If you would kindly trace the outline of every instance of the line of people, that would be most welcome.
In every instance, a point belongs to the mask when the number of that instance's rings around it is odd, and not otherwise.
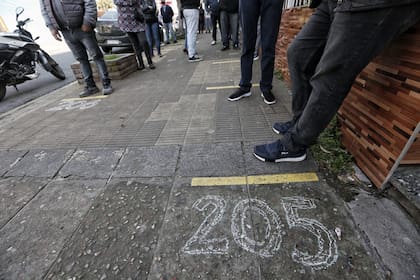
[[[291,81],[293,118],[289,121],[273,124],[273,131],[284,137],[272,143],[254,146],[254,154],[259,160],[272,162],[301,161],[305,159],[307,148],[314,144],[321,133],[339,109],[359,72],[397,36],[420,20],[420,0],[313,0],[312,5],[316,10],[288,48],[287,57]],[[252,69],[259,25],[260,25],[261,67],[261,77],[260,84],[261,96],[266,104],[271,105],[277,103],[272,90],[275,50],[282,12],[283,0],[241,0],[239,9],[242,32],[241,76],[239,88],[227,98],[230,102],[251,96]],[[97,65],[103,85],[103,94],[109,94],[113,91],[102,53],[97,44],[93,29],[96,23],[97,15],[95,0],[73,1],[51,0],[40,0],[42,13],[52,35],[58,40],[62,40],[60,31],[76,59],[80,62],[86,85],[85,90],[80,94],[81,98],[95,93],[99,90],[95,85],[87,54],[87,50]],[[155,10],[154,0],[126,0],[114,0],[119,10],[119,21],[122,29],[129,33],[142,68],[141,50],[145,51],[150,69],[154,68],[151,49],[146,42],[148,29],[147,12]],[[186,25],[189,62],[201,61],[195,50],[199,18],[200,0],[181,0],[182,10]],[[213,39],[215,45],[216,37],[217,14],[223,18],[223,1],[235,2],[239,0],[206,0],[206,8],[210,12],[213,25]],[[152,21],[150,34],[154,31]],[[230,26],[231,33],[236,30]],[[227,39],[222,34],[222,41]],[[233,35],[234,48],[236,42]],[[230,47],[224,43],[223,47]]]

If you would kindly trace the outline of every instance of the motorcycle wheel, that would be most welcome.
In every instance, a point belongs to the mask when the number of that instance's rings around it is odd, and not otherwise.
[[[54,59],[44,51],[42,51],[42,54],[46,60],[46,64],[42,63],[42,59],[41,61],[41,65],[45,68],[44,69],[52,74],[52,75],[61,80],[64,80],[66,77],[64,72],[62,69]]]
[[[2,84],[0,84],[0,101],[5,97],[6,91],[6,86]]]

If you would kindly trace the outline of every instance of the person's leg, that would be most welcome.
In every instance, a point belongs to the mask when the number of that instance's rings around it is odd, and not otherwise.
[[[267,93],[271,91],[272,87],[272,83],[274,67],[275,49],[280,23],[282,10],[283,0],[263,0],[261,6],[261,46],[262,50],[261,65],[261,75],[260,88],[263,93]],[[258,21],[258,18],[254,20]],[[255,40],[254,43],[254,47],[255,47]]]
[[[155,67],[152,60],[152,56],[151,51],[149,45],[147,41],[146,34],[144,31],[141,31],[136,33],[139,43],[142,46],[150,69],[154,69]]]
[[[230,27],[231,35],[232,43],[233,41],[233,46],[234,48],[238,48],[239,47],[238,32],[238,13],[230,13],[229,16]]]
[[[150,52],[152,56],[154,55],[153,52],[153,35],[151,25],[146,23],[145,26],[145,33],[147,41],[149,45]]]
[[[218,16],[219,18],[218,14],[215,13],[211,13],[212,30],[212,37],[214,42],[218,41],[217,40],[217,28]]]
[[[169,31],[170,33],[169,28],[169,23],[163,23],[164,31],[164,40],[165,44],[169,44],[170,41],[169,40],[170,35]]]
[[[78,40],[73,31],[62,31],[62,34],[66,42],[74,57],[80,64],[81,72],[82,72],[86,87],[96,88],[96,86],[93,77],[92,71],[89,60],[87,52],[80,40]]]
[[[223,49],[228,49],[229,47],[229,36],[228,32],[229,28],[229,22],[228,13],[225,11],[220,11],[220,24],[221,38],[223,46]]]
[[[154,42],[154,44],[157,50],[159,56],[161,56],[160,38],[159,29],[159,24],[156,22],[151,25],[152,31]]]
[[[94,61],[98,69],[99,74],[103,85],[102,93],[105,95],[111,94],[113,91],[111,84],[111,80],[109,77],[108,70],[104,58],[103,54],[97,42],[95,34],[93,30],[89,32],[84,32],[80,30],[80,39],[82,43],[85,47]]]
[[[256,39],[254,55],[254,59],[257,59],[259,55],[260,44],[261,36],[261,26],[260,21],[259,19],[257,26],[257,35]]]
[[[135,51],[138,63],[138,69],[144,69],[144,64],[142,56],[142,48],[141,46],[138,38],[136,32],[126,32],[133,47],[134,51]]]
[[[169,24],[168,22],[170,36],[173,41],[173,43],[176,43],[177,41],[176,34],[174,30],[172,22],[170,22]]]
[[[260,6],[258,0],[240,0],[241,9],[241,13],[240,15],[241,19],[242,31],[242,44],[241,67],[241,79],[239,85],[241,89],[249,91],[251,87],[253,58],[257,31],[257,25],[258,19],[260,15]]]
[[[376,56],[398,35],[409,27],[417,22],[420,16],[420,3],[409,5],[359,12],[349,12],[335,13],[326,44],[324,52],[316,68],[315,73],[311,80],[312,91],[302,114],[297,122],[285,135],[283,139],[271,144],[256,146],[253,153],[261,159],[270,159],[288,156],[305,151],[307,147],[315,143],[319,135],[335,115],[348,93],[356,77],[371,60]],[[403,19],[398,22],[394,19]]]
[[[195,56],[196,52],[196,41],[198,26],[198,21],[199,13],[198,9],[185,9],[184,12],[184,16],[186,20],[187,32],[187,36],[188,54],[189,58],[191,58]]]
[[[292,102],[292,108],[293,116],[292,120],[286,122],[273,124],[273,131],[279,134],[285,134],[294,124],[299,118],[305,107],[310,95],[312,88],[310,84],[310,79],[313,75],[323,52],[327,39],[329,31],[333,18],[333,11],[336,6],[336,1],[323,1],[317,8],[310,18],[297,35],[287,49],[287,59],[291,82],[291,90],[293,95]]]

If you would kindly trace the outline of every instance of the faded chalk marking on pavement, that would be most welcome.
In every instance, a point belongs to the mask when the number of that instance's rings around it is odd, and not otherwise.
[[[103,99],[108,97],[109,96],[105,96],[101,95],[103,96],[95,96],[80,98],[74,98],[62,99],[62,101],[75,101],[88,100]]]
[[[221,186],[244,185],[249,184],[256,185],[275,184],[286,183],[309,182],[315,182],[319,181],[317,174],[312,172],[307,173],[292,173],[286,174],[264,175],[247,176],[229,177],[198,177],[192,178],[191,186]]]
[[[206,87],[206,90],[213,90],[228,89],[233,89],[238,88],[240,87],[236,85],[232,85],[230,86],[222,86],[210,87]],[[259,86],[259,84],[252,84],[253,87],[255,87]]]
[[[213,65],[222,64],[236,63],[240,63],[240,60],[226,60],[224,61],[220,61],[212,62]]]

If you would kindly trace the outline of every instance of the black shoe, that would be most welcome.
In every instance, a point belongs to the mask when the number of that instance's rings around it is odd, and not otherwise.
[[[228,46],[223,46],[223,49],[222,47],[221,51],[225,51],[230,49],[230,47]]]
[[[274,96],[270,90],[269,91],[263,92],[261,93],[261,97],[263,98],[265,103],[269,105],[271,105],[276,103],[276,100]]]
[[[242,98],[251,96],[251,94],[250,90],[244,90],[240,88],[239,88],[232,94],[228,97],[228,100],[231,101],[236,101],[242,99]]]
[[[276,134],[279,134],[284,135],[294,124],[294,122],[292,121],[289,121],[285,122],[277,122],[273,124],[272,129]]]
[[[236,43],[233,45],[233,49],[239,49],[239,47],[238,43]]]
[[[202,61],[202,58],[196,55],[192,57],[189,57],[188,62],[197,62]]]
[[[296,162],[303,161],[306,157],[306,149],[304,148],[298,150],[294,152],[288,151],[286,147],[282,143],[280,140],[278,140],[272,143],[262,145],[258,145],[254,147],[254,156],[258,159],[265,162]]]
[[[103,95],[110,95],[113,91],[113,89],[110,83],[106,83],[108,84],[104,84],[103,87],[102,91]]]
[[[156,68],[154,64],[152,63],[150,64],[149,65],[149,69],[153,70],[154,69]]]
[[[97,85],[93,86],[85,86],[85,87],[82,93],[79,94],[79,97],[82,98],[90,96],[97,93],[98,91],[99,93],[99,89],[95,86]]]
[[[184,53],[188,54],[188,51],[185,47],[183,50]]]
[[[177,42],[177,40],[174,40],[173,43],[176,44]]]

